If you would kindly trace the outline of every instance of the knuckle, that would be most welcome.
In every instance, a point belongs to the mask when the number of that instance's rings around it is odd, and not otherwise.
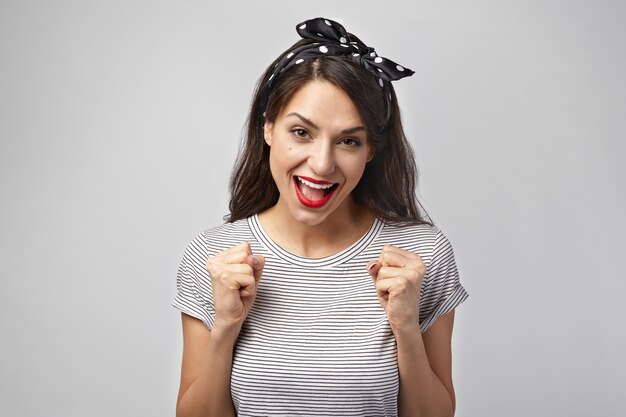
[[[404,287],[413,286],[417,284],[420,280],[420,276],[418,272],[417,271],[413,269],[408,269],[410,270],[405,270],[404,274],[402,274],[402,279],[400,280],[402,284]]]
[[[408,278],[412,283],[416,283],[420,281],[423,275],[420,270],[416,269],[413,269],[409,271]]]
[[[229,274],[222,270],[217,274],[216,279],[223,284],[225,284],[232,280],[231,279],[229,275]]]
[[[227,279],[227,275],[221,270],[216,270],[211,274],[212,282],[216,285],[223,285]]]
[[[240,249],[236,254],[236,262],[243,263],[241,262],[245,262],[246,259],[249,254],[245,249]]]

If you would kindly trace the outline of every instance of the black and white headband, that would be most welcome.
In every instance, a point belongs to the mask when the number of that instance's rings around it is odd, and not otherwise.
[[[315,42],[297,47],[287,53],[275,66],[267,82],[262,88],[261,98],[264,106],[271,91],[276,82],[284,72],[308,59],[316,58],[322,56],[346,56],[351,58],[353,62],[358,64],[377,77],[381,88],[386,89],[386,82],[395,81],[414,74],[413,71],[377,54],[374,48],[366,45],[357,37],[349,32],[338,22],[323,18],[315,18],[302,22],[296,26],[296,30],[302,38],[314,41]],[[386,99],[388,94],[384,93]]]

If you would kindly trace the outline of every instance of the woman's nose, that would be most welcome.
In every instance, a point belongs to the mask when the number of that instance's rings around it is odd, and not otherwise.
[[[332,145],[319,142],[313,146],[308,159],[308,163],[314,173],[320,176],[330,175],[335,169],[335,158]]]

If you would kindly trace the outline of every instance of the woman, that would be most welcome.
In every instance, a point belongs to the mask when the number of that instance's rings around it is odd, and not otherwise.
[[[459,281],[451,246],[442,233],[421,216],[415,197],[416,171],[411,150],[405,137],[391,81],[414,73],[381,56],[336,22],[319,18],[300,23],[296,30],[304,38],[282,54],[266,71],[258,86],[249,117],[247,139],[232,176],[229,222],[199,234],[186,250],[178,275],[178,293],[172,304],[182,311],[184,344],[181,381],[177,407],[178,416],[344,416],[453,416],[455,404],[451,372],[451,337],[455,307],[468,296]]]

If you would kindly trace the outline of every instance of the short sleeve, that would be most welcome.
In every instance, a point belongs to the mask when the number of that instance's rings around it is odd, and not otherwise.
[[[438,317],[442,316],[451,311],[467,299],[468,294],[461,284],[460,279],[451,244],[441,231],[437,231],[437,235],[434,242],[432,256],[425,275],[421,290],[420,299],[420,329],[423,333],[435,322]]]
[[[176,285],[177,289],[177,293],[172,302],[173,306],[182,312],[200,320],[206,325],[208,329],[211,329],[214,321],[215,312],[211,288],[211,281],[205,266],[206,260],[208,258],[207,247],[202,234],[200,234],[188,245],[185,251],[177,273]]]

